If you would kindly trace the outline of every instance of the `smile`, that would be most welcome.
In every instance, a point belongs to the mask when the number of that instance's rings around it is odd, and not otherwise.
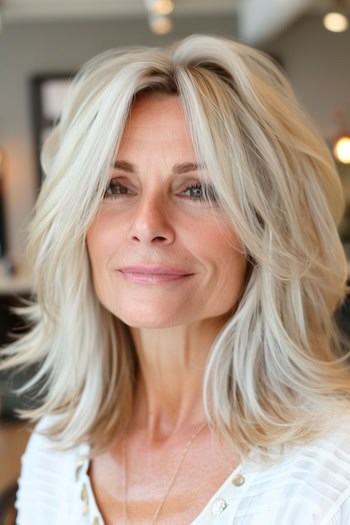
[[[163,266],[157,265],[155,266],[140,265],[134,266],[123,267],[118,270],[124,279],[130,282],[149,285],[154,285],[183,280],[195,274],[193,274],[179,268],[168,266]]]

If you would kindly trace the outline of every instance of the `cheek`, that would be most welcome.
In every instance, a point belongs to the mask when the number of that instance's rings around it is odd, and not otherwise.
[[[197,234],[193,236],[193,244],[196,248],[198,255],[213,261],[214,264],[219,264],[220,267],[224,267],[232,265],[237,266],[244,265],[245,258],[242,245],[238,237],[224,220],[222,223],[218,222],[217,224],[202,225],[202,228],[198,228]]]
[[[109,264],[113,254],[113,249],[115,249],[115,240],[113,240],[113,233],[114,229],[111,226],[110,221],[106,221],[101,215],[89,226],[86,238],[86,244],[91,267],[93,286],[97,297],[102,304],[109,308],[108,304],[110,299],[109,292],[111,289],[108,272]]]
[[[201,242],[196,243],[197,249],[197,255],[210,269],[211,285],[218,302],[222,301],[227,302],[236,301],[243,287],[247,270],[247,263],[242,244],[236,234],[224,224],[223,227],[207,228],[206,232],[202,231],[202,235]]]
[[[89,256],[93,269],[98,264],[109,259],[113,250],[117,238],[116,231],[111,221],[107,217],[99,216],[90,226],[88,229],[86,242]]]

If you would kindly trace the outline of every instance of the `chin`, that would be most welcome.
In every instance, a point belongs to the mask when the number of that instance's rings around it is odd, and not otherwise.
[[[168,328],[179,325],[184,323],[178,321],[166,319],[159,318],[149,318],[151,317],[143,318],[128,318],[124,317],[124,318],[120,316],[119,319],[121,319],[123,322],[125,324],[131,328],[140,328],[157,329]]]
[[[181,315],[177,312],[172,311],[166,312],[163,307],[161,311],[148,309],[147,311],[136,312],[138,311],[126,312],[111,312],[124,322],[123,323],[132,328],[144,328],[155,329],[168,328],[184,324],[188,322],[189,317],[184,318],[183,314]]]

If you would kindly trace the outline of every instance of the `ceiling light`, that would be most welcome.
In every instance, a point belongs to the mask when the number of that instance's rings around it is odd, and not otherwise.
[[[345,15],[338,12],[329,12],[324,16],[323,21],[324,27],[328,30],[332,32],[342,32],[348,29],[348,20],[346,16]]]
[[[339,162],[346,164],[350,164],[350,135],[343,135],[339,137],[335,143],[333,150],[334,155]]]
[[[162,15],[151,15],[149,18],[149,24],[152,31],[153,32],[160,35],[165,34],[170,32],[172,28],[172,24],[171,19],[167,17]]]
[[[174,4],[172,0],[144,0],[147,9],[151,14],[160,15],[167,15],[171,13],[174,9]]]

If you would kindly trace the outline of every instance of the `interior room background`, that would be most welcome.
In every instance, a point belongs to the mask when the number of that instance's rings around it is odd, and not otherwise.
[[[162,46],[193,33],[207,33],[244,41],[271,54],[281,62],[299,98],[320,129],[330,147],[339,133],[346,132],[350,135],[350,30],[340,33],[331,33],[322,26],[322,19],[328,0],[242,0],[246,6],[261,6],[256,10],[255,31],[242,37],[237,0],[175,0],[175,9],[171,16],[173,27],[171,32],[161,35],[153,34],[147,23],[142,0],[114,1],[125,7],[117,12],[112,10],[112,0],[82,0],[55,2],[48,0],[9,0],[2,3],[4,15],[8,4],[27,6],[24,16],[17,16],[15,9],[9,17],[4,16],[0,36],[0,239],[0,344],[5,343],[8,326],[17,322],[9,307],[17,302],[17,297],[31,295],[31,281],[24,254],[25,248],[26,230],[37,194],[39,176],[36,156],[35,127],[37,108],[33,95],[33,79],[44,75],[73,73],[88,59],[106,49],[129,45]],[[20,376],[0,374],[0,418],[13,417],[15,407],[26,405],[30,400],[10,395],[10,389],[24,379]],[[350,241],[350,164],[338,164],[349,208],[339,231],[346,246]],[[278,24],[262,34],[261,29],[277,15],[273,9],[278,4],[303,6],[283,23]],[[54,7],[54,16],[47,10],[37,14],[33,6],[45,3]],[[73,7],[84,2],[95,8],[84,11]]]

